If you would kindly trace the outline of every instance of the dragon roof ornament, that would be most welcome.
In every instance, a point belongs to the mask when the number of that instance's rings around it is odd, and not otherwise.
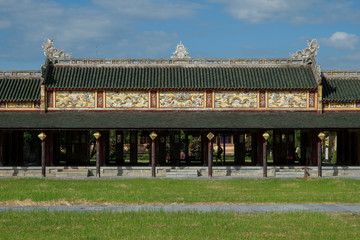
[[[52,60],[57,59],[62,59],[60,60],[66,59],[70,59],[70,53],[65,53],[63,50],[59,51],[58,50],[58,49],[53,46],[54,44],[54,40],[50,39],[46,39],[42,45],[42,47],[44,51],[44,55],[48,58]]]
[[[315,40],[317,39],[307,40],[308,48],[305,48],[303,51],[299,50],[296,53],[290,54],[291,58],[295,59],[302,60],[306,63],[311,63],[313,58],[315,58],[318,52],[318,50],[320,47],[317,40]]]
[[[175,51],[171,57],[173,59],[187,59],[191,58],[188,54],[188,53],[184,45],[183,45],[181,41],[180,42],[177,46]]]

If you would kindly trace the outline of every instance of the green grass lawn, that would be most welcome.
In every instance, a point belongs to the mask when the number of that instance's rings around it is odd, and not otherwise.
[[[30,213],[9,212],[0,214],[0,239],[54,239],[131,239],[219,239],[307,239],[359,239],[360,233],[360,214],[300,213],[274,213],[252,214],[184,212],[173,213],[153,212],[136,212],[113,213],[107,212],[85,213],[63,212],[65,213],[35,212]]]
[[[28,205],[44,204],[48,205],[77,204],[149,204],[160,203],[169,204],[173,203],[184,204],[219,203],[231,204],[270,203],[360,203],[360,180],[348,179],[259,179],[255,180],[245,179],[221,180],[184,180],[162,179],[135,179],[113,180],[62,180],[40,179],[13,179],[0,179],[0,205]]]

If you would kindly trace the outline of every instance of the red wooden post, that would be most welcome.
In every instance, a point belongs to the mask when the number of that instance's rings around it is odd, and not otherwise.
[[[47,137],[45,133],[41,132],[38,136],[40,138],[41,142],[41,159],[42,175],[44,177],[46,177],[46,156],[45,141],[46,137]]]
[[[156,177],[156,158],[155,160],[156,152],[155,140],[157,136],[158,135],[154,132],[153,132],[149,135],[150,137],[152,142],[151,143],[151,165],[152,173],[152,177]]]
[[[100,177],[100,152],[101,154],[100,144],[99,137],[100,139],[101,135],[99,132],[97,132],[93,134],[96,139],[96,177]]]
[[[212,177],[212,171],[213,159],[213,155],[212,150],[213,148],[212,143],[212,139],[213,139],[215,135],[214,134],[210,132],[208,135],[207,133],[207,137],[209,141],[208,142],[208,177]]]
[[[324,139],[325,135],[324,133],[320,132],[318,135],[318,136],[320,140],[320,142],[319,140],[317,145],[318,153],[317,160],[318,170],[318,177],[322,177],[322,164],[321,147],[321,141]]]
[[[267,144],[266,139],[263,143],[263,177],[267,177],[267,156],[266,152]]]
[[[269,134],[266,132],[262,135],[264,139],[263,144],[263,177],[267,177],[267,152],[265,151],[267,151],[266,147],[267,149],[267,139],[269,138]]]

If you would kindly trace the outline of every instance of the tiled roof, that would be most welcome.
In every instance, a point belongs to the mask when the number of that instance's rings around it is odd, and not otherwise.
[[[51,88],[66,89],[70,88],[75,89],[142,89],[146,90],[153,89],[228,89],[316,89],[317,85],[313,74],[311,68],[306,66],[256,67],[185,67],[181,66],[161,67],[134,67],[120,66],[116,67],[76,66],[56,66],[51,68],[46,82],[47,88]]]
[[[341,101],[345,102],[356,101],[360,101],[360,79],[324,79],[323,82],[323,100],[326,101]]]
[[[39,101],[40,99],[40,91],[41,79],[37,79],[31,78],[33,79],[13,78],[2,78],[4,79],[0,79],[0,101]]]
[[[49,112],[45,114],[26,112],[17,113],[9,112],[4,112],[0,114],[0,129],[92,129],[96,130],[107,129],[200,129],[208,131],[212,129],[220,129],[229,130],[240,129],[244,130],[255,129],[325,129],[360,128],[360,112],[327,112],[320,114],[313,112]]]

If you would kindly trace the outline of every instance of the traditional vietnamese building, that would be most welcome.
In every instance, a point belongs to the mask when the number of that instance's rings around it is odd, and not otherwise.
[[[50,40],[43,44],[46,60],[41,71],[0,71],[0,176],[66,176],[70,174],[109,176],[278,176],[284,175],[304,176],[304,168],[310,176],[358,174],[360,161],[360,71],[349,71],[321,70],[315,59],[318,47],[316,40],[308,41],[308,47],[285,59],[196,59],[190,58],[183,44],[179,44],[170,59],[73,59],[62,51],[58,51]]]

